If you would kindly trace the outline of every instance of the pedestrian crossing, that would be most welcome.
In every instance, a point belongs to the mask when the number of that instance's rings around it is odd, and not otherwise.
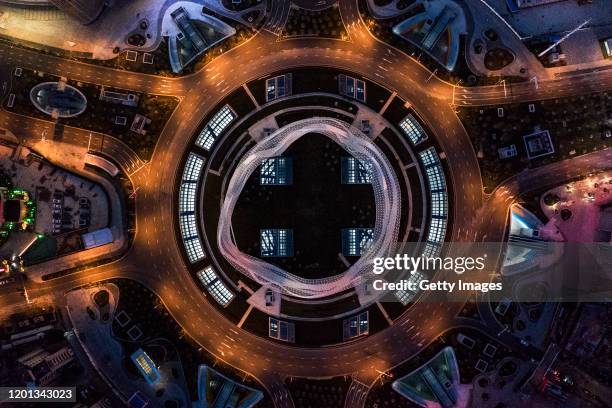
[[[19,16],[25,20],[38,21],[54,21],[63,20],[67,19],[67,15],[59,9],[43,7],[30,7],[21,9],[15,11],[15,14],[19,14]]]

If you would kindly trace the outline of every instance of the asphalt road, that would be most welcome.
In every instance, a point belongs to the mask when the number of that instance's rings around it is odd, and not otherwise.
[[[352,1],[341,1],[341,14],[350,35],[349,42],[314,39],[277,41],[275,33],[286,17],[288,2],[279,3],[272,11],[270,31],[263,30],[252,39],[217,58],[199,72],[178,79],[162,78],[79,63],[0,44],[0,60],[8,64],[36,69],[77,80],[151,93],[180,96],[181,103],[163,131],[150,164],[131,175],[137,194],[137,230],[133,248],[119,261],[41,284],[30,285],[28,291],[31,298],[46,295],[58,296],[75,286],[102,279],[121,276],[138,280],[156,292],[179,324],[201,345],[224,361],[257,377],[271,393],[277,406],[293,406],[282,382],[285,376],[321,377],[349,374],[362,383],[369,385],[383,372],[411,357],[453,325],[462,303],[419,302],[387,329],[356,342],[329,348],[307,349],[271,342],[238,328],[223,317],[206,299],[185,268],[174,230],[176,212],[173,190],[179,170],[179,163],[200,121],[228,92],[268,73],[297,66],[329,66],[353,71],[384,85],[412,103],[431,129],[445,152],[454,193],[451,201],[456,220],[451,233],[451,241],[494,240],[503,236],[509,206],[521,189],[522,182],[512,180],[489,197],[484,197],[477,160],[468,137],[452,105],[485,105],[546,98],[612,88],[612,72],[597,72],[579,79],[568,77],[540,81],[537,88],[532,82],[504,90],[503,85],[478,88],[460,88],[439,80],[415,60],[373,38],[359,18],[356,4]],[[4,112],[0,116],[0,124],[14,129],[23,137],[40,137],[43,125],[33,119],[17,118]],[[89,132],[67,127],[64,133],[65,140],[77,144],[88,144]],[[0,295],[0,304],[3,308],[20,300],[20,294]],[[547,174],[553,175],[546,166],[530,183],[537,186]],[[586,162],[575,171],[587,171],[593,163]],[[129,159],[120,159],[122,165],[129,167]]]

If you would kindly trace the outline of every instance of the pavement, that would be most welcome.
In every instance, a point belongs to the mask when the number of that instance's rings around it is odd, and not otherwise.
[[[340,10],[352,40],[295,39],[278,42],[273,30],[263,30],[252,39],[215,59],[199,72],[178,79],[162,78],[65,60],[0,44],[0,61],[35,69],[43,67],[46,72],[88,82],[181,97],[180,104],[163,131],[149,164],[131,172],[131,179],[138,192],[136,199],[137,229],[133,246],[119,261],[42,283],[30,283],[27,290],[31,298],[62,293],[79,285],[113,277],[126,277],[138,280],[159,295],[173,317],[197,343],[225,362],[257,377],[271,393],[276,407],[293,407],[283,382],[286,376],[317,377],[352,375],[354,380],[370,386],[384,372],[417,354],[457,320],[456,316],[463,307],[462,303],[418,302],[387,329],[356,342],[328,348],[298,348],[269,341],[238,328],[217,311],[204,297],[185,266],[175,231],[176,216],[174,188],[181,160],[201,119],[231,90],[271,72],[298,66],[326,66],[353,71],[384,85],[406,100],[411,102],[438,140],[448,163],[455,223],[449,237],[450,241],[499,241],[503,239],[509,206],[521,192],[549,183],[553,185],[574,174],[582,174],[610,162],[610,151],[603,151],[532,170],[507,181],[489,197],[484,197],[477,159],[465,130],[453,110],[457,104],[477,106],[534,100],[612,89],[612,70],[594,71],[584,75],[566,76],[512,86],[509,92],[503,84],[487,87],[463,88],[441,81],[415,60],[372,37],[360,19],[356,3],[348,0],[340,2]],[[19,120],[24,134],[41,130],[35,119],[11,117],[2,112],[5,123]],[[77,129],[67,129],[64,141],[80,145],[87,144],[88,135]],[[23,297],[18,292],[0,295],[1,309],[23,302]],[[272,9],[273,28],[281,21],[287,2],[282,2]]]

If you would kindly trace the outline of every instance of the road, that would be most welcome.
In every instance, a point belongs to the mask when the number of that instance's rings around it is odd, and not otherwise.
[[[545,167],[537,178],[525,181],[512,179],[490,197],[484,197],[478,163],[469,139],[454,110],[454,105],[484,105],[541,99],[612,88],[612,71],[597,72],[587,76],[567,77],[542,81],[537,86],[530,82],[504,89],[503,84],[489,87],[463,88],[441,81],[415,60],[372,37],[361,21],[355,1],[340,2],[342,17],[352,40],[299,39],[278,41],[275,34],[288,14],[288,2],[274,3],[269,25],[249,41],[215,59],[202,70],[188,76],[174,79],[113,70],[105,67],[80,63],[0,44],[0,59],[6,64],[17,65],[81,81],[150,93],[179,96],[182,101],[162,133],[149,165],[136,172],[130,171],[130,159],[119,156],[119,165],[126,166],[137,190],[137,231],[133,246],[120,261],[28,287],[29,297],[58,296],[79,285],[112,277],[128,277],[140,281],[159,295],[171,314],[194,340],[224,361],[258,378],[273,396],[276,406],[293,406],[282,382],[286,376],[322,377],[348,374],[361,383],[371,385],[379,375],[417,353],[453,324],[463,305],[459,303],[419,302],[387,329],[357,342],[329,348],[296,348],[269,341],[238,328],[227,320],[209,303],[184,266],[180,243],[176,242],[174,188],[181,159],[201,119],[230,91],[268,73],[300,66],[326,66],[349,70],[382,84],[413,104],[437,138],[446,156],[453,193],[451,200],[456,222],[449,236],[451,241],[497,240],[503,237],[509,207],[525,183],[538,184],[545,175],[555,176]],[[0,123],[14,129],[19,137],[39,137],[45,125],[34,119],[16,117],[5,112],[0,115]],[[87,142],[89,132],[66,127],[63,140],[82,144]],[[22,300],[14,293],[0,296],[0,306],[6,307]],[[593,163],[587,163],[578,170],[584,171]]]

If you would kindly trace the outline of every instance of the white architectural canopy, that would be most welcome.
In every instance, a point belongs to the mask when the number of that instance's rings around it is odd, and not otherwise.
[[[397,240],[400,221],[401,199],[400,186],[393,168],[383,152],[367,136],[357,129],[339,120],[330,118],[309,118],[285,126],[257,143],[241,160],[228,185],[227,192],[222,205],[217,233],[218,246],[221,253],[237,270],[261,284],[272,287],[284,294],[302,298],[319,298],[329,296],[360,284],[372,276],[372,258],[389,256]],[[260,259],[241,252],[232,238],[232,214],[237,201],[248,179],[260,165],[264,159],[281,155],[291,144],[308,133],[315,133],[325,135],[341,146],[356,159],[371,164],[371,183],[374,191],[376,208],[376,220],[372,243],[355,264],[342,274],[320,279],[306,279],[295,275]]]

